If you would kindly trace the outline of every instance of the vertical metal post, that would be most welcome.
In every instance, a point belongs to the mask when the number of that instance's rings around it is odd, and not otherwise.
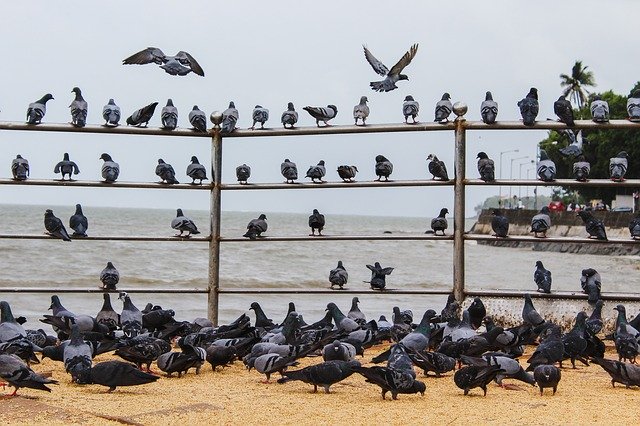
[[[454,241],[453,290],[455,298],[460,302],[464,301],[465,293],[465,272],[464,274],[465,262],[464,235],[465,229],[465,186],[464,186],[466,162],[465,121],[464,115],[467,111],[467,105],[461,102],[457,102],[453,107],[453,110],[456,115],[455,124],[455,161],[454,165],[455,173],[454,200]]]
[[[208,293],[208,318],[212,321],[214,325],[218,325],[219,315],[219,289],[220,245],[221,200],[221,182],[222,160],[222,139],[220,131],[220,125],[222,121],[222,114],[219,112],[212,112],[210,119],[214,125],[212,132],[211,166],[212,168],[212,186],[210,198],[210,231],[209,254]]]

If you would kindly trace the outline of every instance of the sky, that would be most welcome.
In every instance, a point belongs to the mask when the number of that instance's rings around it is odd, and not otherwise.
[[[27,105],[48,92],[53,94],[44,122],[68,123],[72,87],[79,86],[89,104],[89,124],[102,124],[101,108],[112,97],[122,109],[123,120],[136,109],[154,101],[161,103],[149,126],[160,126],[160,107],[171,97],[180,111],[179,127],[190,127],[186,116],[194,104],[207,113],[224,110],[232,99],[240,112],[239,127],[250,127],[252,108],[258,103],[271,111],[269,126],[280,127],[280,115],[290,100],[297,106],[301,126],[315,125],[302,106],[336,104],[339,112],[332,124],[352,124],[352,109],[362,95],[369,96],[370,123],[396,123],[402,121],[401,104],[409,93],[422,105],[418,120],[433,121],[434,106],[445,91],[469,105],[468,120],[479,120],[479,107],[486,91],[491,90],[499,106],[498,120],[520,119],[516,104],[533,85],[538,88],[541,105],[539,119],[553,118],[553,102],[561,93],[559,73],[570,73],[574,60],[582,60],[594,73],[598,91],[612,90],[626,94],[638,79],[639,59],[630,29],[635,27],[640,3],[630,0],[605,3],[593,1],[471,1],[441,2],[407,1],[401,3],[325,1],[321,4],[299,1],[222,3],[210,1],[160,1],[116,2],[98,7],[92,2],[33,1],[4,3],[0,31],[6,64],[0,68],[0,121],[24,121]],[[309,166],[325,159],[328,180],[338,180],[336,169],[341,163],[358,165],[360,180],[374,180],[374,157],[382,153],[394,163],[393,179],[429,179],[426,159],[429,153],[437,154],[453,175],[453,132],[411,133],[269,138],[235,138],[223,142],[223,182],[235,182],[235,166],[245,163],[252,167],[251,182],[281,182],[280,164],[285,157],[297,163],[302,178]],[[66,151],[80,167],[82,180],[99,180],[102,152],[107,152],[121,165],[120,181],[157,181],[154,172],[158,157],[173,165],[180,181],[192,154],[210,167],[210,141],[205,138],[185,138],[5,131],[0,133],[0,176],[10,177],[10,163],[17,153],[31,161],[31,178],[54,179],[53,168]],[[453,212],[453,188],[418,188],[224,192],[222,210],[265,212],[308,212],[317,207],[322,213],[434,217],[443,206]],[[0,203],[67,205],[201,209],[209,208],[208,192],[85,188],[23,187],[0,185]],[[467,176],[477,177],[475,154],[483,150],[499,164],[500,151],[519,150],[503,155],[502,177],[525,177],[539,140],[545,137],[546,130],[467,132]],[[170,55],[182,49],[192,54],[204,69],[206,76],[170,76],[155,65],[122,66],[122,59],[150,45]],[[368,84],[378,78],[363,56],[362,44],[390,68],[414,42],[420,45],[415,59],[405,70],[411,80],[400,82],[397,91],[376,94]],[[467,187],[467,215],[488,196],[496,195],[498,187]]]

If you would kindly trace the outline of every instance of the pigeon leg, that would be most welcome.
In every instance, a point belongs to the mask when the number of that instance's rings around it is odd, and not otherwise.
[[[318,232],[318,236],[322,236],[321,229],[319,229]]]
[[[8,385],[8,384],[4,382],[0,382],[0,388],[1,386],[3,390],[5,390],[7,385]]]
[[[312,233],[308,235],[311,236],[315,236],[315,232],[314,228],[310,228],[312,229]]]
[[[18,387],[15,387],[14,392],[8,396],[12,397],[17,396],[17,393]]]
[[[317,386],[316,384],[312,385],[314,386],[314,388],[312,392],[313,393],[317,393]]]

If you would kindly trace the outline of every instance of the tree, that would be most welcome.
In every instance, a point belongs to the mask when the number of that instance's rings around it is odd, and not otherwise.
[[[564,97],[570,96],[571,101],[576,105],[577,109],[581,109],[587,100],[589,92],[584,87],[592,87],[596,86],[592,71],[587,71],[588,66],[583,66],[581,61],[576,61],[572,68],[571,76],[564,74],[560,74],[561,86],[564,88],[563,93]]]

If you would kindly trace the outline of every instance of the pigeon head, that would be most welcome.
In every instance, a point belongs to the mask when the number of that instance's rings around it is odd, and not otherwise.
[[[318,163],[318,165],[320,165],[324,166],[325,164],[324,160],[320,160]]]
[[[48,93],[41,98],[39,102],[47,104],[46,103],[47,101],[52,100],[55,98],[50,94]]]
[[[585,222],[589,220],[592,217],[589,211],[582,210],[577,213],[578,218],[579,217],[582,218]]]
[[[288,110],[289,111],[293,111],[295,110],[294,105],[292,102],[289,102],[287,106]]]
[[[51,295],[51,303],[49,308],[47,309],[51,310],[55,307],[59,307],[62,306],[59,298],[57,295],[53,295],[52,297]]]
[[[408,82],[409,78],[407,75],[403,74],[399,74],[398,79],[399,80],[407,80]]]
[[[129,293],[123,292],[119,292],[119,296],[118,299],[123,300],[124,300],[129,297],[128,294]]]
[[[359,299],[357,296],[353,298],[352,301],[353,304],[356,304],[360,303]]]
[[[445,92],[442,96],[442,99],[440,100],[450,100],[451,98],[450,99],[450,94]]]
[[[81,89],[77,87],[74,87],[71,92],[76,94],[76,98],[81,98]]]
[[[535,267],[544,267],[542,262],[538,260],[535,265],[537,266]]]
[[[442,208],[440,212],[440,216],[443,217],[450,212],[448,210],[447,208]]]
[[[428,161],[433,160],[438,158],[433,154],[429,154],[426,160]]]
[[[236,108],[234,103],[235,102],[231,101],[230,100],[228,108]]]
[[[536,88],[532,87],[526,97],[528,98],[532,98],[538,100],[538,93]]]
[[[101,159],[105,161],[113,161],[111,156],[109,154],[105,153],[103,153],[102,155],[101,153],[100,159]]]
[[[260,306],[258,302],[252,302],[250,306],[250,310],[256,310],[260,309]]]
[[[63,156],[63,160],[65,161],[69,161],[69,155],[68,153],[64,153]]]
[[[158,164],[165,164],[164,160],[160,158],[159,160],[158,158]]]
[[[627,151],[622,151],[617,154],[618,159],[619,158],[627,158],[628,156],[629,155],[625,152]]]
[[[388,161],[387,158],[382,155],[378,155],[375,157],[375,161],[378,163],[385,161]]]
[[[414,101],[414,100],[413,96],[409,95],[407,95],[404,100],[405,102],[410,101]]]
[[[476,158],[481,159],[487,159],[488,157],[488,155],[484,152],[480,152],[478,153]]]
[[[313,209],[313,214],[319,214],[319,211],[317,209]]]
[[[110,268],[115,268],[112,262],[110,261],[108,262],[107,263],[107,267]]]
[[[49,215],[49,216],[53,215],[53,211],[50,209],[46,209],[45,214],[45,216]]]
[[[633,91],[631,97],[636,98],[640,98],[640,89],[637,89]]]
[[[196,156],[192,156],[191,159],[192,164],[199,164],[198,159]]]
[[[612,309],[618,311],[619,313],[624,314],[626,313],[626,309],[624,305],[623,305],[620,304],[615,307]]]
[[[183,212],[182,209],[178,208],[177,211],[177,213],[176,217],[178,217],[183,216]]]
[[[334,303],[332,302],[328,304],[326,310],[332,312],[338,309],[337,305]]]
[[[340,260],[339,259],[337,266],[339,268],[344,268],[343,266],[343,262]]]
[[[335,114],[337,114],[338,111],[336,106],[331,104],[327,106],[327,108],[332,109],[333,109]]]
[[[174,106],[173,102],[171,98],[170,97],[167,101],[166,106]]]
[[[18,154],[16,157],[16,159],[22,159],[23,157],[22,156]]]
[[[115,103],[114,99],[110,98],[112,99],[110,99],[109,98],[108,105],[115,105]]]
[[[485,96],[485,100],[490,101],[494,100],[493,99],[492,94],[490,91],[487,91]]]
[[[74,214],[82,214],[82,208],[81,204],[76,204],[76,213]]]
[[[412,391],[415,393],[420,393],[423,397],[426,390],[426,386],[423,382],[416,380],[415,379],[412,385]]]
[[[596,274],[598,272],[594,269],[592,268],[588,268],[583,270],[582,269],[581,274],[584,276],[590,277]]]
[[[192,109],[194,111],[199,111],[199,109],[197,105],[194,105]]]
[[[260,214],[258,218],[258,219],[265,220],[267,219],[266,215],[264,214]]]
[[[368,102],[368,98],[366,96],[362,96],[360,99],[360,104],[366,104],[364,103]]]
[[[559,95],[558,101],[562,101],[566,100],[566,99],[562,94],[560,97]]]
[[[501,216],[501,211],[498,209],[494,209],[492,213],[492,215],[497,216]]]
[[[539,155],[539,160],[542,161],[547,160],[549,159],[548,155],[545,150],[541,149]]]
[[[593,97],[593,101],[598,101],[602,100],[601,96],[600,95],[596,95]]]
[[[381,268],[381,264],[378,262],[376,262],[375,261],[374,266],[379,269]]]
[[[543,206],[540,211],[540,213],[547,214],[547,215],[550,214],[550,210],[549,210],[548,206]]]
[[[255,105],[254,109],[258,109],[263,108],[261,105]]]

